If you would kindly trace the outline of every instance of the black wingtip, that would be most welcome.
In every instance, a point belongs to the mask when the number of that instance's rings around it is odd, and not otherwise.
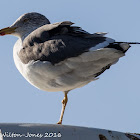
[[[117,43],[121,43],[134,44],[140,44],[140,42],[114,42]]]

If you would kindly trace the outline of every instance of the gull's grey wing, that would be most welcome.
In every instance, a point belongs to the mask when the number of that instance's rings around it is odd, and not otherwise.
[[[26,64],[30,61],[32,60],[37,61],[37,60],[44,61],[48,61],[54,64],[61,62],[68,58],[75,57],[82,54],[82,53],[99,49],[106,47],[108,47],[113,48],[114,44],[114,40],[109,38],[104,37],[104,33],[99,33],[91,34],[83,30],[79,27],[75,26],[70,26],[74,23],[68,21],[64,21],[66,22],[62,22],[53,24],[48,24],[41,27],[34,31],[29,35],[27,36],[23,42],[23,47],[20,51],[19,53],[19,57],[24,64]],[[116,49],[120,49],[119,45],[115,44],[116,45],[117,45]]]

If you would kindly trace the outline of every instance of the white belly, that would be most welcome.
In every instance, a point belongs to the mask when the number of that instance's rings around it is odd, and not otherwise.
[[[109,48],[104,48],[99,50],[87,52],[77,57],[70,58],[55,65],[50,64],[52,63],[46,62],[36,61],[32,61],[27,64],[22,63],[17,55],[22,46],[21,47],[20,41],[17,41],[16,45],[15,43],[13,54],[15,63],[17,68],[26,80],[33,85],[38,88],[45,91],[65,91],[73,89],[78,88],[85,85],[94,80],[95,80],[94,74],[95,74],[101,71],[101,69],[109,64],[112,64],[118,61],[118,59],[124,55],[124,54],[117,50]]]

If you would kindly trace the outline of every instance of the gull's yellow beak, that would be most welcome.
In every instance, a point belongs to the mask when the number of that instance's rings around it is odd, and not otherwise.
[[[6,27],[8,28],[4,28],[0,30],[0,36],[5,36],[3,35],[11,34],[15,32],[16,27]]]

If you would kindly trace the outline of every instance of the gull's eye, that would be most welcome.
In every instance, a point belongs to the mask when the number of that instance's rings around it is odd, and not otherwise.
[[[23,22],[27,22],[29,19],[28,20],[27,18],[23,20]]]

